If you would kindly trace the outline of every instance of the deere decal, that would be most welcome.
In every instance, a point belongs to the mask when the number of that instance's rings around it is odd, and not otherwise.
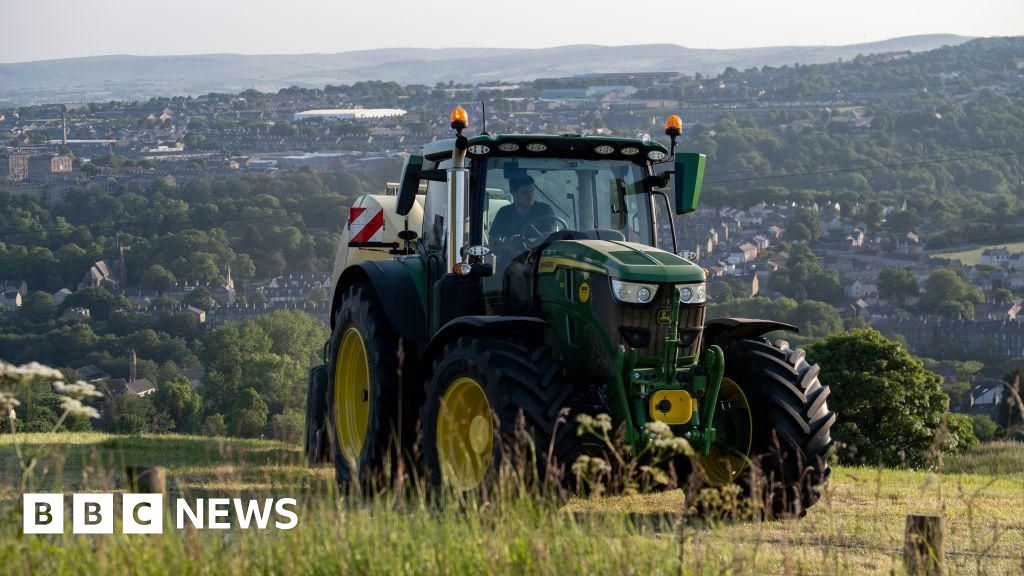
[[[589,301],[590,295],[590,286],[588,282],[584,281],[579,286],[578,291],[578,295],[579,301],[585,303]]]

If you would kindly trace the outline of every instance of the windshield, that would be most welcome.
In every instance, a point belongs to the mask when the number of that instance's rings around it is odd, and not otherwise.
[[[637,242],[653,244],[650,203],[644,189],[644,168],[629,160],[582,160],[550,158],[490,157],[486,163],[483,240],[486,245],[512,242],[523,248],[534,248],[553,232],[568,230],[581,232],[586,238]]]

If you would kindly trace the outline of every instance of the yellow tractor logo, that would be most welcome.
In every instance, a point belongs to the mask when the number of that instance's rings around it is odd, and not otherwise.
[[[579,285],[578,291],[578,295],[579,301],[585,303],[589,300],[591,291],[589,283],[584,282]]]
[[[658,310],[657,315],[657,323],[660,325],[669,325],[671,322],[671,310],[668,308],[663,308]]]

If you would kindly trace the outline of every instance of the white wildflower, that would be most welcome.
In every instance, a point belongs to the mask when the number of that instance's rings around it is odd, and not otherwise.
[[[94,385],[83,381],[78,381],[73,384],[67,384],[62,381],[56,381],[53,384],[54,391],[58,394],[75,398],[101,397],[102,393],[98,391]]]
[[[595,457],[592,457],[590,461],[590,469],[592,473],[597,474],[602,474],[606,473],[611,472],[611,468],[607,461],[603,459]]]
[[[81,414],[95,419],[99,417],[99,413],[95,408],[81,404],[81,401],[73,398],[65,397],[61,401],[61,406],[67,414],[74,415]]]
[[[651,438],[660,439],[671,439],[673,435],[669,425],[664,422],[658,421],[653,421],[645,424],[645,429],[647,433]]]
[[[648,477],[655,484],[664,486],[669,484],[670,478],[666,471],[660,468],[652,466],[645,466],[640,467],[641,473]]]
[[[33,362],[16,367],[8,365],[5,367],[6,375],[37,377],[52,379],[62,379],[63,375],[60,371],[33,361]]]
[[[577,476],[585,475],[589,469],[590,457],[585,455],[580,455],[576,460],[572,466],[572,472]]]
[[[610,415],[602,413],[597,415],[594,427],[598,430],[604,432],[609,432],[612,428],[612,421]]]
[[[11,392],[0,391],[0,411],[5,412],[13,412],[13,409],[21,404]]]

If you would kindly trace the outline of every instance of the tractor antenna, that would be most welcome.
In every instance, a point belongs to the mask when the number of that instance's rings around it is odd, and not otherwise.
[[[485,102],[482,98],[480,101],[482,113],[482,128],[481,135],[489,135],[486,129],[486,107]]]

